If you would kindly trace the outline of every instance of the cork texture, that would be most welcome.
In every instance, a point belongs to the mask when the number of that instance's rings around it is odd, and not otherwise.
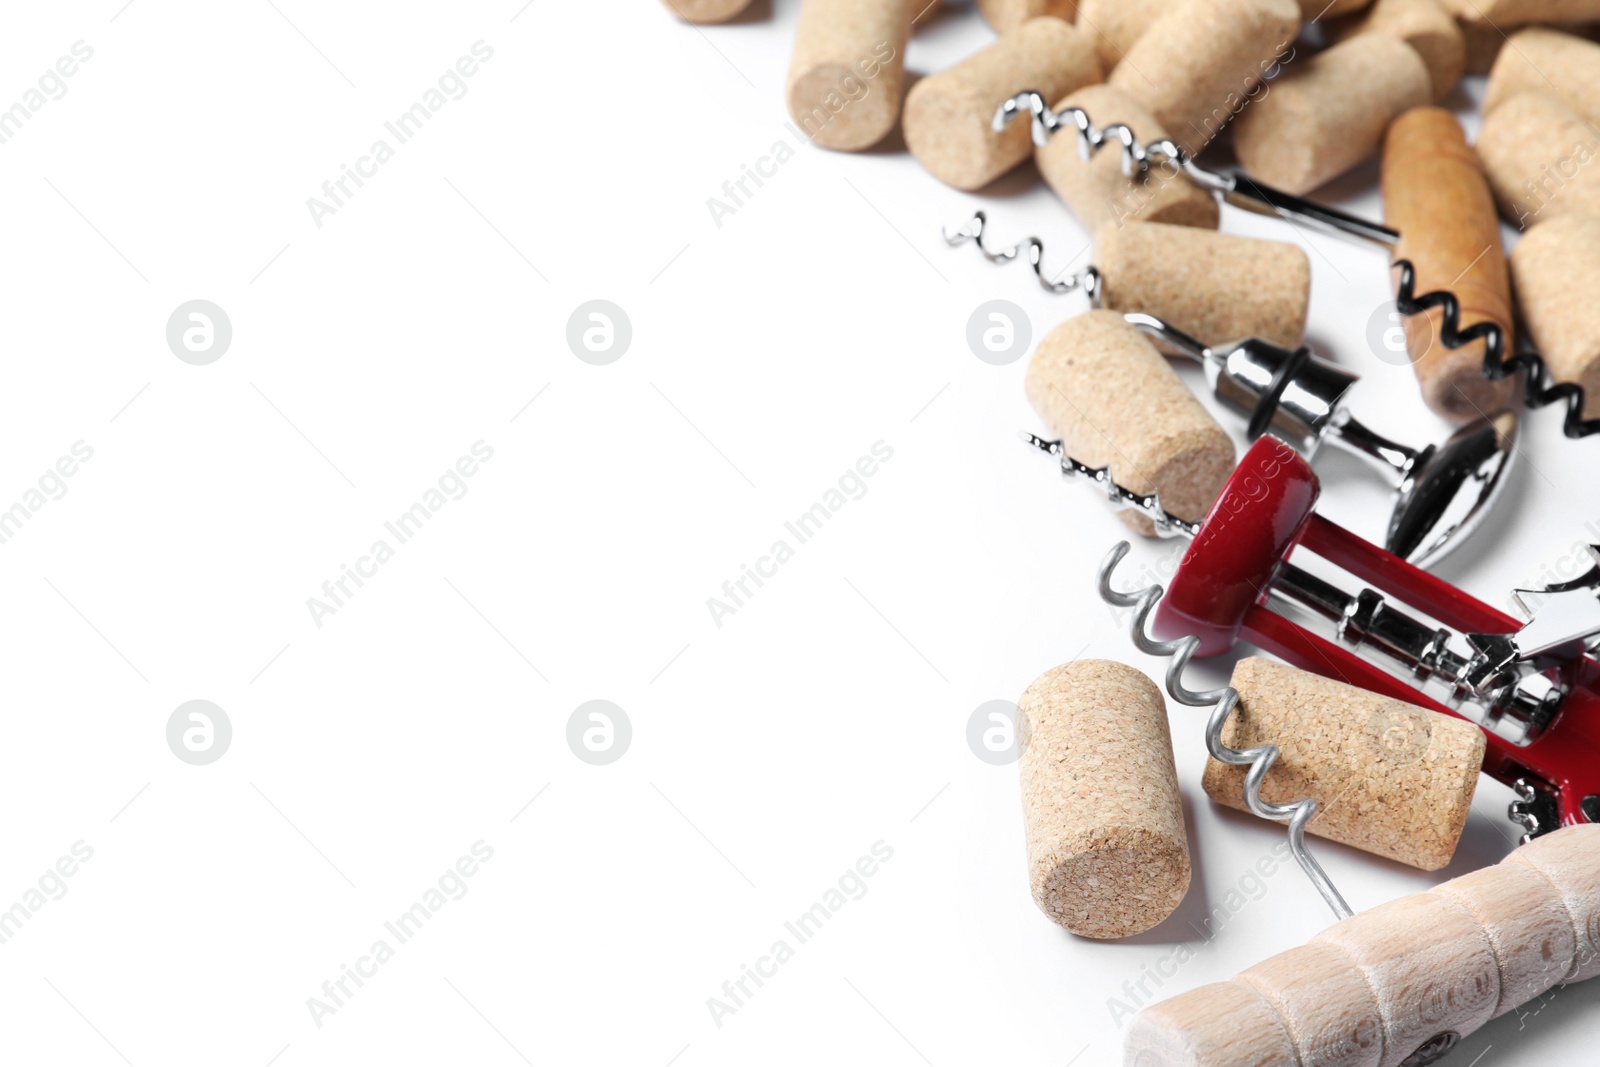
[[[1198,401],[1148,339],[1112,310],[1095,310],[1069,320],[1046,335],[1036,347],[1025,376],[1025,392],[1031,404],[1073,457],[1093,466],[1109,466],[1115,481],[1138,494],[1160,491],[1163,508],[1182,519],[1196,522],[1204,517],[1235,465],[1233,441]],[[1130,528],[1147,536],[1155,532],[1150,520],[1134,511],[1119,511],[1119,515]]]
[[[727,21],[741,14],[750,4],[751,0],[663,0],[666,6],[685,21],[700,24],[713,24]]]
[[[1310,192],[1377,152],[1390,121],[1406,110],[1431,102],[1432,85],[1427,68],[1413,48],[1392,36],[1356,35],[1292,67],[1271,84],[1271,91],[1242,112],[1234,127],[1233,143],[1240,162],[1251,176],[1294,195]]]
[[[1182,0],[1080,0],[1077,24],[1082,31],[1091,37],[1104,69],[1109,75],[1150,25],[1168,9]]]
[[[1245,104],[1279,56],[1287,53],[1302,21],[1297,0],[1183,0],[1170,6],[1135,42],[1108,82],[1146,108],[1192,156],[1199,152]]]
[[[1566,980],[1579,981],[1600,976],[1600,863],[1596,859],[1600,844],[1600,825],[1586,824],[1565,828],[1534,840],[1513,853],[1504,863],[1525,865],[1535,870],[1550,881],[1567,911],[1574,931],[1576,946],[1574,965]]]
[[[1498,961],[1473,914],[1456,899],[1428,891],[1394,900],[1344,920],[1314,936],[1310,942],[1342,950],[1376,994],[1382,1026],[1383,1064],[1393,1067],[1441,1031],[1473,1032],[1490,1019],[1499,1001]]]
[[[1327,31],[1331,42],[1336,43],[1358,34],[1384,34],[1404,41],[1416,51],[1429,71],[1433,102],[1443,101],[1458,83],[1464,72],[1467,60],[1467,43],[1459,24],[1436,0],[1376,0],[1365,12],[1327,23]]]
[[[1442,0],[1446,9],[1463,21],[1496,27],[1501,31],[1531,23],[1580,23],[1600,21],[1600,0]]]
[[[1485,115],[1475,148],[1487,174],[1502,216],[1522,230],[1553,218],[1568,218],[1575,215],[1600,215],[1600,123],[1589,122],[1561,102],[1542,93],[1523,93],[1506,100]]]
[[[1153,315],[1209,346],[1255,337],[1292,350],[1304,340],[1310,297],[1310,265],[1305,251],[1299,245],[1150,222],[1134,222],[1120,228],[1104,226],[1097,235],[1094,260],[1103,277],[1102,306],[1119,311],[1139,311]]]
[[[1450,861],[1466,821],[1486,747],[1483,733],[1470,723],[1259,658],[1247,658],[1235,665],[1231,684],[1241,693],[1239,705],[1224,727],[1222,742],[1239,750],[1267,743],[1278,744],[1281,753],[1264,780],[1262,797],[1272,803],[1290,803],[1311,796],[1319,809],[1307,826],[1308,832],[1425,870],[1439,870]],[[1211,758],[1203,775],[1203,787],[1214,802],[1245,811],[1243,790],[1246,768],[1227,766]]]
[[[804,0],[795,33],[795,42],[784,95],[791,118],[803,134],[822,147],[850,152],[867,148],[882,140],[898,122],[903,94],[904,58],[915,0]]]
[[[1484,932],[1494,952],[1500,983],[1500,995],[1493,1016],[1506,1014],[1566,979],[1576,958],[1576,941],[1570,912],[1549,880],[1529,866],[1504,862],[1443,883],[1429,892],[1450,896],[1469,910]]]
[[[1507,354],[1515,350],[1509,273],[1492,192],[1479,162],[1454,115],[1442,108],[1422,107],[1406,112],[1392,123],[1386,135],[1382,164],[1382,195],[1386,225],[1401,232],[1392,258],[1409,260],[1415,269],[1417,294],[1448,288],[1459,299],[1463,328],[1492,320],[1505,333]],[[1425,401],[1435,413],[1461,424],[1498,413],[1513,404],[1518,384],[1511,378],[1492,383],[1482,373],[1485,344],[1479,340],[1451,351],[1439,340],[1442,308],[1403,319],[1408,350]]]
[[[1079,5],[1078,0],[978,0],[977,6],[985,19],[996,32],[1003,34],[1009,33],[1030,19],[1043,16],[1055,17],[1070,22],[1074,21]]]
[[[1040,676],[1025,691],[1019,705],[1018,746],[1030,886],[1035,902],[1050,919],[1079,936],[1104,939],[1125,937],[1151,928],[1171,914],[1188,890],[1190,863],[1165,704],[1159,689],[1138,670],[1116,662],[1087,659],[1057,667]]]
[[[1043,17],[1029,20],[990,46],[950,69],[920,80],[908,94],[903,115],[903,132],[910,151],[933,176],[958,189],[976,190],[1023,162],[1033,151],[1029,122],[1017,120],[998,133],[991,126],[998,105],[1021,92],[1034,89],[1050,101],[1103,78],[1101,67],[1088,38],[1062,19]]]
[[[1104,225],[1140,220],[1216,229],[1221,215],[1217,198],[1185,177],[1173,166],[1153,166],[1133,177],[1123,176],[1118,147],[1106,146],[1085,161],[1079,157],[1076,136],[1062,132],[1036,150],[1035,159],[1041,174],[1091,236]],[[1118,123],[1128,126],[1143,144],[1167,139],[1167,132],[1147,110],[1108,84],[1085,86],[1054,105],[1056,110],[1070,106],[1082,108],[1100,129]]]
[[[1530,338],[1557,382],[1575,382],[1585,388],[1585,418],[1600,417],[1600,217],[1569,217],[1536,225],[1512,248],[1511,269],[1516,300]]]
[[[1544,93],[1558,100],[1583,118],[1600,124],[1600,44],[1556,29],[1530,26],[1509,37],[1509,46],[1501,50],[1490,72],[1483,103],[1486,112],[1517,95],[1530,92]]]

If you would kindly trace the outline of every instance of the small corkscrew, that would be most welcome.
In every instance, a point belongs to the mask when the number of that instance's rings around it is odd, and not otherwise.
[[[1042,265],[1044,246],[1042,239],[1030,236],[1006,249],[991,250],[985,241],[987,214],[979,209],[968,222],[953,233],[947,228],[941,228],[941,233],[948,245],[955,247],[971,241],[981,254],[991,262],[1009,262],[1018,258],[1025,245],[1028,251],[1028,260],[1042,289],[1060,295],[1081,290],[1087,295],[1091,307],[1099,307],[1103,281],[1097,269],[1092,266],[1073,274],[1047,278]]]

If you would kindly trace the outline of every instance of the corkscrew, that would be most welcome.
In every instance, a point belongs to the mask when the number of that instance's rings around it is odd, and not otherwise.
[[[1304,670],[1471,722],[1486,735],[1483,771],[1517,791],[1509,812],[1531,838],[1565,825],[1600,821],[1600,664],[1590,653],[1600,637],[1600,564],[1577,581],[1517,594],[1531,618],[1522,623],[1316,514],[1320,483],[1303,458],[1270,434],[1252,444],[1204,519],[1196,525],[1168,517],[1160,531],[1192,540],[1163,596],[1146,615],[1153,640],[1195,639],[1191,655],[1216,656],[1243,639]],[[1302,555],[1316,557],[1369,587],[1351,593],[1303,565]],[[1113,504],[1155,516],[1160,500],[1122,490],[1111,495]],[[1035,446],[1060,459],[1058,444],[1029,436]],[[1097,474],[1062,460],[1064,475]]]
[[[1567,437],[1577,439],[1600,432],[1600,417],[1586,420],[1582,417],[1586,401],[1584,388],[1576,383],[1554,381],[1541,357],[1530,350],[1508,357],[1505,351],[1505,336],[1498,324],[1486,320],[1463,329],[1460,324],[1460,303],[1454,292],[1438,290],[1419,295],[1415,294],[1415,269],[1410,261],[1402,259],[1393,264],[1398,273],[1396,309],[1407,317],[1436,308],[1443,309],[1438,335],[1441,343],[1451,351],[1478,340],[1484,341],[1483,375],[1493,382],[1520,373],[1524,374],[1525,387],[1524,402],[1532,410],[1564,402],[1568,407],[1563,420],[1563,432]]]
[[[1123,123],[1097,128],[1085,110],[1073,106],[1054,112],[1041,94],[1030,90],[1008,99],[998,107],[991,124],[997,133],[1023,114],[1030,115],[1032,140],[1041,147],[1065,128],[1076,136],[1079,156],[1086,161],[1108,143],[1119,146],[1123,174],[1130,176],[1154,166],[1167,168],[1231,205],[1251,212],[1302,222],[1324,231],[1359,238],[1391,249],[1401,238],[1396,230],[1267,186],[1242,173],[1224,174],[1200,168],[1181,147],[1169,139],[1145,145]],[[1395,308],[1407,318],[1436,307],[1444,310],[1438,338],[1451,351],[1481,339],[1485,344],[1482,374],[1493,382],[1524,373],[1524,404],[1532,410],[1566,402],[1562,433],[1575,440],[1600,432],[1600,417],[1584,420],[1585,390],[1576,382],[1555,382],[1542,358],[1530,350],[1508,357],[1503,330],[1490,321],[1461,328],[1459,299],[1446,289],[1416,295],[1413,263],[1401,258],[1392,265],[1399,271]]]
[[[1165,679],[1167,692],[1173,699],[1190,707],[1211,707],[1205,734],[1206,749],[1213,758],[1225,764],[1247,767],[1244,794],[1247,810],[1261,818],[1287,823],[1289,850],[1338,918],[1349,918],[1353,912],[1305,843],[1305,828],[1318,810],[1316,799],[1306,798],[1287,804],[1266,802],[1261,794],[1263,781],[1280,754],[1278,746],[1269,743],[1238,751],[1222,742],[1223,728],[1239,702],[1240,693],[1231,686],[1201,691],[1188,689],[1181,678],[1200,641],[1192,635],[1168,641],[1151,638],[1146,632],[1146,621],[1164,594],[1158,583],[1137,591],[1119,592],[1110,585],[1113,573],[1131,546],[1122,540],[1112,550],[1098,571],[1098,593],[1111,605],[1135,608],[1129,627],[1134,644],[1146,654],[1172,658]],[[1153,519],[1160,510],[1156,500],[1150,506],[1140,505],[1140,510]],[[1109,486],[1109,471],[1090,473],[1103,475]]]
[[[1091,308],[1100,306],[1101,278],[1097,269],[1092,265],[1069,276],[1046,277],[1042,264],[1044,245],[1041,239],[1031,236],[1007,248],[996,251],[989,248],[985,241],[987,214],[979,209],[967,223],[952,234],[947,228],[941,228],[941,233],[948,245],[953,247],[972,241],[978,251],[991,262],[1009,262],[1018,258],[1024,245],[1028,251],[1028,260],[1041,288],[1056,294],[1065,294],[1080,290],[1088,297]]]
[[[1074,106],[1055,112],[1041,93],[1026,90],[999,105],[991,125],[999,133],[1023,113],[1030,115],[1033,144],[1043,146],[1062,129],[1070,129],[1077,139],[1079,157],[1086,161],[1109,143],[1119,146],[1122,172],[1129,177],[1153,166],[1169,168],[1233,206],[1256,213],[1304,222],[1324,231],[1354,236],[1383,244],[1394,244],[1399,234],[1388,228],[1265,185],[1242,174],[1224,174],[1200,168],[1184,150],[1168,138],[1145,146],[1124,123],[1096,128],[1087,112]]]

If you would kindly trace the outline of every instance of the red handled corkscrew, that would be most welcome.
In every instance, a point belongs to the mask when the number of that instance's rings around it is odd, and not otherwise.
[[[1104,484],[1115,506],[1136,508],[1156,519],[1159,532],[1193,537],[1167,590],[1150,615],[1150,632],[1160,642],[1196,636],[1195,655],[1214,656],[1245,640],[1302,669],[1467,720],[1482,728],[1488,742],[1483,771],[1518,791],[1510,813],[1532,838],[1566,825],[1600,821],[1600,664],[1591,653],[1600,642],[1600,546],[1592,570],[1572,582],[1515,594],[1531,618],[1524,624],[1315,513],[1321,487],[1312,469],[1290,446],[1267,435],[1251,445],[1203,521],[1194,525],[1165,514],[1157,497],[1133,495],[1114,484],[1105,470],[1090,469],[1062,454],[1060,446],[1030,436],[1031,442],[1060,458],[1063,474],[1089,477]],[[1320,557],[1367,586],[1352,593],[1300,566],[1305,555]],[[1101,589],[1106,592],[1120,549],[1102,570]]]

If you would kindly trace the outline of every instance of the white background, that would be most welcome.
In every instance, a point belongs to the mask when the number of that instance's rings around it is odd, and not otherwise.
[[[651,2],[312,5],[301,0],[100,0],[15,7],[0,43],[0,105],[9,106],[80,39],[94,56],[0,151],[6,214],[0,506],[11,506],[79,439],[95,454],[0,552],[6,678],[0,909],[16,902],[80,839],[94,854],[0,951],[0,1060],[63,1064],[634,1063],[1112,1064],[1121,1054],[1107,998],[1188,941],[1196,952],[1163,993],[1219,979],[1307,938],[1330,920],[1310,884],[1286,868],[1207,944],[1194,930],[1282,831],[1212,807],[1199,788],[1202,713],[1171,712],[1195,859],[1195,886],[1174,920],[1124,944],[1076,940],[1046,921],[1027,897],[1016,770],[978,761],[964,739],[971,712],[1077,654],[1145,661],[1091,590],[1094,565],[1125,528],[1012,436],[1038,424],[1021,395],[1022,364],[987,366],[966,347],[967,316],[994,297],[1026,307],[1037,337],[1082,307],[939,237],[984,205],[1001,240],[1038,232],[1055,256],[1083,250],[1085,237],[1029,167],[980,198],[944,189],[897,145],[849,157],[807,147],[719,229],[705,202],[785,134],[781,91],[797,2],[759,0],[740,24],[696,30]],[[1592,445],[1567,442],[1549,412],[1530,425],[1521,476],[1492,525],[1441,572],[1494,603],[1596,523]],[[1356,403],[1372,424],[1418,441],[1441,432],[1403,371],[1370,354],[1364,324],[1387,295],[1381,253],[1315,236],[1312,340],[1365,375]],[[1431,876],[1320,843],[1329,872],[1359,909],[1496,861],[1512,848],[1504,788],[1485,780],[1454,865]],[[1571,1062],[1593,1042],[1594,983],[1470,1037],[1449,1063]],[[305,606],[480,439],[495,454],[428,526],[319,629]],[[319,229],[305,206],[480,39],[495,50],[466,88]],[[880,440],[894,451],[855,500],[718,629],[705,605]],[[894,850],[866,888],[719,1028],[706,1006],[879,840]],[[480,839],[494,858],[320,1028],[306,1005]],[[974,10],[955,4],[928,16],[909,48],[912,71],[938,71],[993,38]],[[190,699],[214,700],[232,720],[232,747],[209,767],[181,763],[164,739],[168,716]],[[626,309],[634,341],[614,365],[580,363],[564,342],[568,315],[596,297]],[[180,363],[164,340],[172,309],[199,297],[231,317],[232,347],[209,367]],[[625,708],[634,740],[617,763],[587,766],[565,744],[568,715],[592,698]],[[1327,514],[1372,537],[1385,501],[1353,468],[1329,462]],[[1371,166],[1325,191],[1324,198],[1376,214]],[[1287,226],[1227,210],[1223,230],[1306,242]],[[1145,542],[1134,557],[1154,566],[1174,547]]]

